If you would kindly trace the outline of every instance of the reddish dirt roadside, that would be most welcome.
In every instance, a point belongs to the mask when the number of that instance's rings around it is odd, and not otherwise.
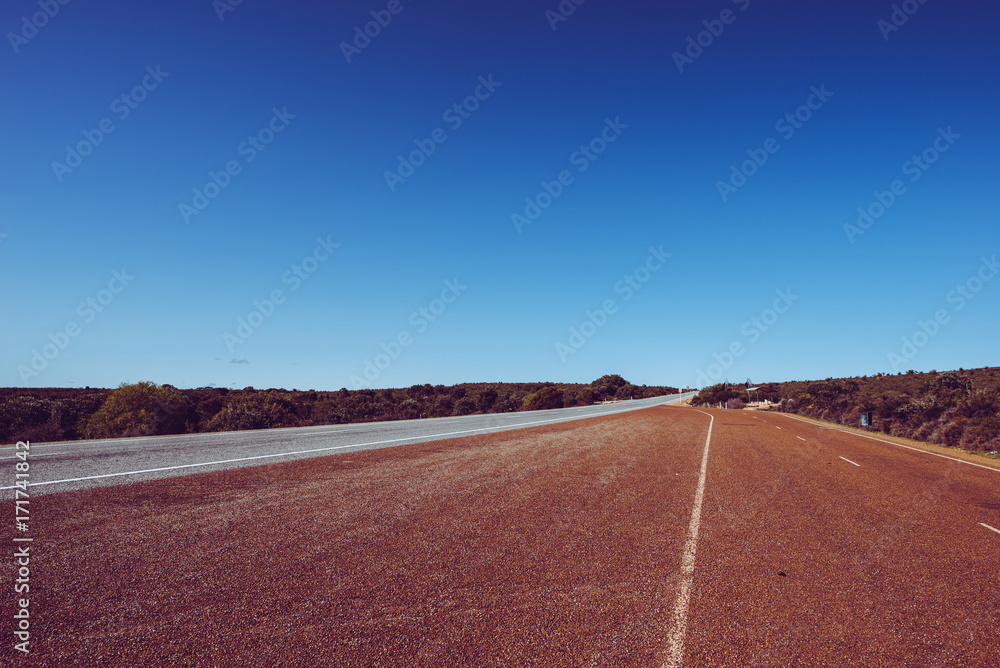
[[[656,409],[517,431],[41,497],[31,504],[31,654],[25,657],[12,649],[13,594],[0,596],[0,661],[10,665],[69,666],[587,666],[657,666],[670,629],[680,562],[709,419],[692,410]],[[13,558],[0,559],[2,582],[14,581]]]

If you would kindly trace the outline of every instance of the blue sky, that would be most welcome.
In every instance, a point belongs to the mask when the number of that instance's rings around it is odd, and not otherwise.
[[[585,381],[616,372],[637,384],[702,385],[724,379],[764,381],[996,365],[1000,284],[991,260],[1000,250],[996,188],[1000,8],[980,2],[861,2],[722,0],[653,7],[633,2],[340,2],[105,2],[11,1],[0,11],[3,151],[0,161],[0,273],[3,277],[0,386],[111,386],[144,379],[188,388],[208,385],[328,389],[487,381]],[[859,207],[876,215],[857,226]]]

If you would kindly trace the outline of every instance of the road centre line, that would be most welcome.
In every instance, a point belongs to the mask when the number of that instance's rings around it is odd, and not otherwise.
[[[328,447],[280,453],[276,453],[214,461],[180,465],[133,471],[105,474],[53,481],[28,483],[30,487],[36,487],[64,483],[79,482],[89,480],[126,476],[224,464],[298,455],[385,444],[403,441],[420,440],[427,442],[439,438],[495,430],[508,430],[516,428],[584,419],[588,418],[569,417],[523,423],[499,427],[489,427],[438,434],[400,438],[380,441]],[[601,417],[628,412],[635,409],[625,409],[598,414],[592,417]],[[0,490],[15,489],[15,486],[0,487]]]
[[[896,446],[917,452],[947,459],[954,461],[1000,473],[1000,469],[937,453],[874,437],[856,433],[851,431],[820,424],[790,415],[781,413],[786,417],[800,421],[818,428],[829,429],[871,440]]]
[[[856,466],[860,467],[861,465],[848,459],[841,456],[839,458],[843,460]]]
[[[668,646],[666,660],[663,665],[670,668],[679,668],[682,664],[684,644],[693,578],[695,558],[706,479],[709,448],[714,417],[700,410],[696,412],[710,416],[710,422],[703,452],[698,484],[696,490],[694,504],[681,562],[681,582],[674,608],[674,625],[668,637]]]
[[[1000,529],[995,528],[989,525],[982,523],[978,523],[982,526],[986,528],[999,534],[1000,534]]]

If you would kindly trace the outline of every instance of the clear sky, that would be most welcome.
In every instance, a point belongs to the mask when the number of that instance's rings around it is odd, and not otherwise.
[[[729,0],[671,3],[536,0],[307,2],[10,0],[0,9],[2,88],[0,386],[110,386],[143,380],[176,385],[329,389],[488,381],[586,382],[616,372],[637,384],[703,385],[720,380],[760,382],[999,364],[1000,281],[991,262],[1000,249],[997,130],[1000,6],[980,1],[872,2]]]

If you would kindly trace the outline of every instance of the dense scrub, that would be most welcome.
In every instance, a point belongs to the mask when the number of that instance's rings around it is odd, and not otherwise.
[[[860,426],[862,412],[872,412],[872,429],[887,434],[976,451],[1000,452],[1000,368],[890,375],[777,383],[763,387],[760,394],[779,402],[778,410],[814,417],[850,426]],[[698,403],[716,405],[730,397],[746,395],[741,387],[712,386],[701,391],[695,399]]]
[[[317,391],[204,388],[186,390],[147,382],[124,385],[114,390],[53,388],[43,389],[0,388],[0,441],[7,444],[20,440],[44,441],[239,430],[438,417],[568,407],[615,399],[637,399],[675,393],[677,388],[636,386],[617,375],[605,375],[588,385],[548,383],[479,383],[450,386],[415,385],[404,389]]]

